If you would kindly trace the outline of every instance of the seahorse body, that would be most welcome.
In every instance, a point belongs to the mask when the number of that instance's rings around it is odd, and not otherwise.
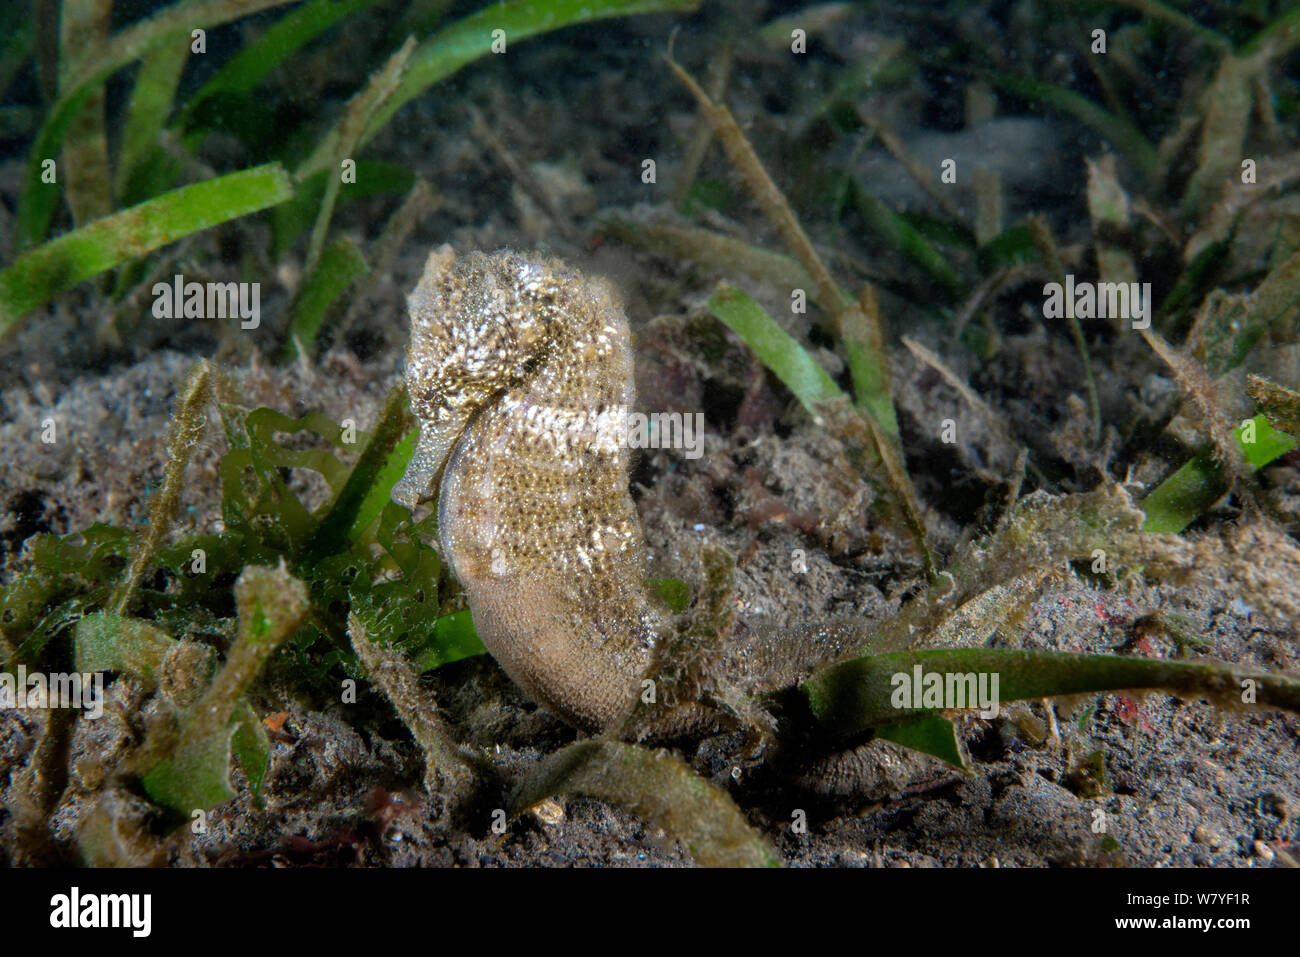
[[[419,284],[407,299],[412,324],[405,371],[412,407],[422,427],[416,454],[392,498],[410,508],[437,495],[441,552],[464,588],[480,639],[509,676],[544,707],[575,726],[596,731],[630,708],[664,622],[645,594],[643,534],[628,489],[629,454],[622,436],[626,413],[635,402],[628,328],[620,303],[607,283],[586,278],[558,261],[535,261],[510,252],[473,253],[457,262],[447,246],[431,254]]]

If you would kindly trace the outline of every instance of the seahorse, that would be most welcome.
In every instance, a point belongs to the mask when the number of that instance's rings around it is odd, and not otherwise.
[[[437,497],[439,549],[466,596],[480,640],[506,673],[544,708],[581,730],[599,731],[629,711],[667,621],[645,589],[644,537],[628,486],[629,455],[623,426],[635,400],[629,328],[620,300],[608,282],[587,277],[557,260],[532,259],[509,251],[456,257],[446,245],[432,253],[408,302],[411,326],[405,373],[413,413],[421,426],[416,452],[391,498],[408,509]]]

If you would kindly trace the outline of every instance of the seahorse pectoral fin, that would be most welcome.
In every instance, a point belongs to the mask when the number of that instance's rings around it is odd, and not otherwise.
[[[392,488],[391,500],[413,511],[419,504],[437,498],[437,483],[453,445],[463,431],[464,419],[449,421],[432,426],[422,425],[414,453],[404,475]]]

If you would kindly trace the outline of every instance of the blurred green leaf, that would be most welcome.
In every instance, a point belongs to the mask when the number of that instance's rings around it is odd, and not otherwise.
[[[509,0],[490,4],[444,29],[419,45],[397,90],[371,118],[359,142],[362,147],[380,130],[403,105],[469,63],[491,52],[493,44],[501,38],[508,46],[535,35],[576,24],[636,14],[692,11],[699,6],[698,0],[552,0],[544,4],[531,0]],[[333,141],[338,135],[338,128],[324,138],[313,155],[297,172],[302,176],[322,170],[334,152]]]
[[[905,217],[856,184],[851,184],[851,192],[854,203],[859,212],[884,240],[917,265],[932,279],[939,283],[942,291],[950,300],[962,296],[963,286],[959,276],[940,251]]]
[[[1129,689],[1152,689],[1217,698],[1225,694],[1238,695],[1241,678],[1249,676],[1255,681],[1258,705],[1300,711],[1300,679],[1279,672],[1270,673],[1204,660],[1188,661],[983,647],[977,648],[904,651],[851,658],[823,668],[799,686],[815,719],[833,735],[845,739],[879,727],[899,724],[900,718],[947,709],[926,708],[914,701],[894,704],[898,675],[908,682],[914,681],[914,669],[921,668],[923,675],[986,675],[986,690],[992,691],[992,677],[997,675],[996,702]]]
[[[0,273],[0,335],[4,335],[26,315],[59,292],[100,273],[184,237],[282,202],[293,194],[288,176],[279,164],[268,164],[177,189],[72,231],[26,253]]]
[[[368,437],[357,462],[327,508],[310,540],[306,543],[303,563],[308,565],[321,558],[344,551],[360,542],[362,535],[376,519],[389,499],[391,488],[405,471],[413,451],[416,432],[411,431],[412,420],[407,411],[407,394],[404,385],[391,390],[379,414],[375,429]]]
[[[272,209],[272,256],[279,261],[298,239],[314,222],[324,195],[327,173],[323,170],[302,179],[296,184],[294,198]],[[408,193],[416,180],[413,173],[408,167],[384,161],[360,159],[356,165],[356,182],[340,185],[339,203],[386,193]]]
[[[1229,490],[1223,473],[1210,450],[1205,450],[1184,465],[1147,496],[1141,504],[1147,517],[1143,527],[1144,532],[1180,533]],[[1252,470],[1257,470],[1297,447],[1297,439],[1273,428],[1262,414],[1249,419],[1255,430],[1255,442],[1243,443],[1244,427],[1239,427],[1232,433],[1243,451]]]
[[[17,232],[20,245],[38,243],[46,234],[61,192],[59,183],[42,183],[43,163],[58,156],[64,139],[86,103],[114,72],[170,42],[189,43],[191,32],[234,20],[291,0],[182,0],[110,36],[105,43],[95,45],[80,62],[63,65],[61,72],[68,82],[61,82],[59,98],[49,111],[28,155],[26,173],[17,216]]]
[[[332,306],[357,279],[369,272],[369,266],[359,248],[348,238],[334,240],[325,249],[315,267],[303,280],[293,304],[293,316],[283,351],[285,359],[293,358],[304,351],[310,355],[314,350],[315,341]]]
[[[754,352],[762,363],[773,371],[814,417],[818,417],[817,404],[841,396],[842,392],[827,372],[760,306],[740,289],[727,283],[721,283],[707,303],[711,312],[738,335]]]
[[[699,864],[708,867],[778,867],[778,859],[760,835],[752,829],[729,796],[698,775],[682,761],[668,753],[652,751],[624,743],[599,740],[579,741],[544,759],[522,782],[511,801],[515,815],[556,794],[582,794],[621,805],[674,837],[684,845]]]
[[[647,585],[669,608],[675,614],[680,614],[689,606],[690,598],[690,592],[686,583],[680,580],[668,578],[666,579],[648,579]]]
[[[271,743],[265,727],[251,707],[246,701],[237,708],[233,735],[231,741],[232,751],[239,766],[247,778],[255,803],[262,807],[262,788],[269,766]]]
[[[413,650],[412,664],[418,672],[428,671],[449,663],[486,652],[476,633],[470,612],[466,610],[439,617],[435,623],[431,641],[417,643]]]
[[[183,815],[217,806],[234,797],[236,793],[230,781],[231,742],[235,729],[231,727],[210,736],[183,744],[178,750],[145,773],[140,784],[152,802]]]
[[[931,714],[909,721],[877,728],[875,736],[914,750],[934,756],[958,768],[963,768],[967,766],[962,754],[953,722],[939,715]]]
[[[195,150],[202,135],[204,124],[195,114],[210,98],[223,94],[249,94],[283,61],[333,25],[350,16],[375,5],[379,0],[310,0],[288,13],[254,39],[246,43],[190,98],[175,125],[187,130],[186,146]]]
[[[144,171],[150,167],[158,167],[163,152],[159,136],[171,111],[176,92],[189,51],[186,44],[174,42],[160,48],[145,58],[139,67],[122,131],[116,166],[116,190],[119,201],[131,205],[154,195],[140,190],[149,180]],[[166,168],[178,169],[173,161]]]
[[[163,660],[167,652],[178,643],[159,628],[146,621],[99,611],[77,621],[74,634],[74,659],[76,671],[83,673],[106,671],[121,671],[141,680],[149,687],[156,686]]]
[[[107,598],[124,568],[135,536],[131,532],[102,523],[95,523],[83,532],[60,536],[45,534],[33,536],[24,544],[21,563],[17,566],[8,586],[0,594],[0,630],[14,644],[24,635],[14,660],[31,663],[49,638],[51,626],[65,627],[80,618],[82,604],[95,606]],[[74,595],[80,596],[59,615],[58,611]]]
[[[1039,257],[1033,234],[1027,226],[1017,225],[1007,229],[979,250],[980,268],[988,274],[1004,267],[1039,262]]]
[[[1156,149],[1137,127],[1126,118],[1113,114],[1089,98],[1073,90],[1030,78],[986,70],[975,70],[977,75],[1007,92],[1054,109],[1071,116],[1097,133],[1127,155],[1137,166],[1148,182],[1154,182],[1160,171]]]

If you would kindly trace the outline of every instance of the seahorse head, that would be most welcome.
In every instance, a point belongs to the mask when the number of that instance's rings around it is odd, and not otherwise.
[[[451,449],[475,412],[489,403],[495,396],[522,383],[562,331],[564,289],[552,272],[517,254],[501,253],[490,256],[476,252],[458,260],[446,245],[430,254],[420,281],[408,297],[411,328],[406,375],[412,410],[421,424],[420,438],[409,470],[392,492],[393,500],[410,508],[436,497],[437,481]]]

